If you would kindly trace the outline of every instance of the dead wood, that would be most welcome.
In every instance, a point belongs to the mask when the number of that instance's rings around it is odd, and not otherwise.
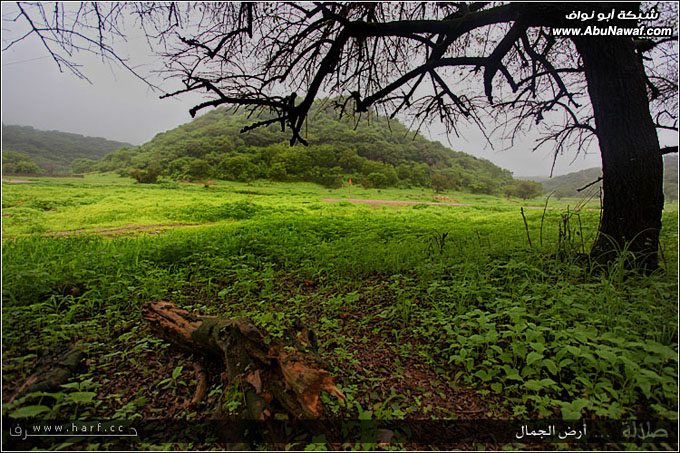
[[[236,382],[243,389],[247,412],[247,418],[255,420],[266,420],[277,410],[283,409],[296,419],[313,419],[323,415],[323,406],[320,399],[321,392],[328,392],[343,400],[344,396],[335,384],[333,378],[317,355],[313,338],[308,329],[301,327],[285,341],[275,342],[246,318],[231,319],[198,315],[178,308],[167,301],[146,302],[143,308],[143,316],[157,335],[187,351],[216,358],[224,364],[226,379],[230,384]]]
[[[208,381],[208,377],[206,369],[198,362],[193,362],[194,371],[196,375],[197,383],[195,393],[193,398],[187,405],[188,408],[193,408],[197,407],[200,402],[204,400],[207,393]]]
[[[85,351],[79,346],[73,346],[65,352],[57,357],[48,361],[27,379],[7,402],[11,403],[16,399],[25,395],[36,392],[50,392],[58,389],[62,384],[66,383],[77,369],[85,355]]]

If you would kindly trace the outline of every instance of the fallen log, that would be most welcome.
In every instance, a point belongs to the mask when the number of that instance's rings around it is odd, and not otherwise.
[[[36,392],[51,392],[59,389],[62,384],[65,384],[76,371],[85,355],[84,349],[80,346],[73,346],[58,356],[46,361],[43,365],[24,382],[7,402],[11,403],[16,399],[28,394]]]
[[[316,353],[314,341],[310,339],[310,332],[303,326],[285,342],[273,340],[246,318],[231,319],[198,315],[178,308],[167,301],[146,302],[142,309],[143,318],[148,322],[155,333],[169,342],[190,352],[218,358],[224,364],[226,378],[229,384],[238,383],[244,392],[248,418],[254,420],[266,420],[282,408],[296,419],[314,419],[323,415],[323,406],[319,396],[325,391],[342,400],[346,399]]]

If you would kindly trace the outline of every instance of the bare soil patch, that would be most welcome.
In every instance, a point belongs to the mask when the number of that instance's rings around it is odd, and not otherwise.
[[[2,182],[13,183],[36,183],[39,181],[34,181],[22,179],[16,179],[2,178]]]
[[[452,201],[459,201],[447,197],[439,196],[434,197],[439,200],[450,200],[453,202],[432,202],[418,201],[396,200],[357,199],[350,198],[342,199],[322,199],[323,202],[341,202],[345,201],[353,203],[359,203],[373,205],[414,205],[418,204],[435,205],[460,206],[473,206],[473,204],[459,203]],[[522,206],[526,209],[555,210],[560,210],[563,208],[536,206]],[[599,211],[602,209],[596,208],[585,208],[580,211]]]
[[[147,234],[157,234],[162,233],[169,229],[173,228],[205,225],[207,224],[159,224],[157,225],[130,225],[119,227],[105,227],[93,228],[46,233],[47,236],[61,236],[85,234],[96,234],[109,237],[126,236],[137,234],[143,232]]]
[[[179,183],[180,184],[190,185],[201,186],[210,186],[215,185],[214,181],[212,180],[208,180],[204,182],[192,182],[188,180],[184,180]]]
[[[418,204],[437,205],[464,206],[472,206],[472,204],[468,204],[447,202],[429,202],[417,201],[395,200],[387,200],[365,199],[359,199],[348,198],[344,199],[322,199],[323,202],[340,202],[347,201],[353,203],[360,203],[372,205],[414,205]]]
[[[563,208],[551,207],[531,206],[523,206],[523,208],[528,209],[552,210],[563,210]],[[578,211],[600,211],[602,209],[598,208],[581,208],[583,209],[578,209]],[[573,211],[577,211],[576,209],[571,210]]]
[[[456,199],[444,196],[439,195],[435,195],[434,198],[439,201],[442,202],[460,203],[460,201]]]

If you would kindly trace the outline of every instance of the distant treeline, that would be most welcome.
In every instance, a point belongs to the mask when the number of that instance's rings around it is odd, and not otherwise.
[[[43,131],[27,126],[6,125],[2,124],[3,172],[30,173],[40,172],[50,174],[58,173],[62,174],[70,172],[72,163],[77,159],[84,158],[96,160],[111,152],[123,147],[130,147],[130,144],[97,137],[91,137],[58,131]],[[30,161],[39,169],[33,167],[29,170]]]
[[[134,177],[141,182],[152,182],[161,176],[174,179],[202,180],[212,178],[247,182],[264,178],[279,181],[310,181],[329,187],[338,187],[349,177],[367,187],[423,186],[442,190],[451,189],[490,194],[506,194],[516,186],[510,171],[497,167],[489,161],[454,151],[409,130],[401,123],[371,113],[368,119],[354,122],[351,118],[339,119],[336,111],[317,102],[313,108],[304,134],[310,146],[290,146],[288,133],[275,124],[240,133],[243,128],[258,120],[225,108],[217,109],[173,130],[159,134],[151,141],[136,148],[124,148],[109,154],[99,161],[80,159],[73,163],[73,172],[114,171]]]
[[[588,191],[580,192],[577,190],[595,181],[603,174],[600,168],[591,168],[552,178],[546,178],[536,179],[543,185],[545,193],[553,193],[556,198],[569,197],[581,197],[588,193],[597,190],[601,186],[601,182],[592,185]],[[669,154],[664,157],[664,194],[667,201],[673,201],[678,199],[678,154]]]

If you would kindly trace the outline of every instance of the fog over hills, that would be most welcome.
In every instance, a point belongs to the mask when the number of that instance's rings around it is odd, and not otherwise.
[[[555,192],[555,196],[560,197],[580,197],[584,193],[576,190],[596,181],[601,176],[602,172],[601,168],[595,167],[554,177],[553,178],[537,176],[531,177],[519,177],[516,179],[527,180],[532,180],[541,183],[546,193]],[[678,153],[664,155],[664,193],[667,201],[678,200]],[[596,189],[601,186],[601,181],[591,186]]]
[[[98,160],[107,154],[120,148],[132,146],[128,143],[115,141],[100,137],[90,137],[78,134],[52,130],[48,131],[39,130],[29,126],[8,125],[2,124],[2,146],[3,154],[10,152],[18,153],[29,158],[39,166],[49,171],[64,172],[70,171],[71,166],[75,160],[84,158]]]

